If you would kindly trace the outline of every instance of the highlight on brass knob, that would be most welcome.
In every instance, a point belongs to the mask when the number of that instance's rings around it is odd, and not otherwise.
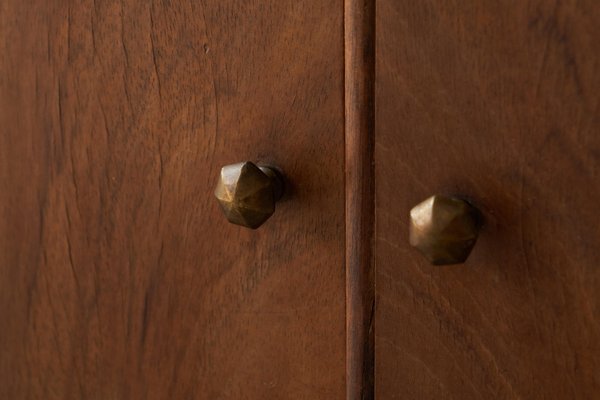
[[[427,199],[416,206],[410,212],[410,244],[418,249],[434,265],[446,265],[463,263],[467,258],[475,244],[481,224],[481,217],[479,211],[469,203],[459,198],[436,195]]]
[[[253,229],[260,227],[275,211],[275,204],[283,194],[283,180],[281,175],[276,169],[266,166],[258,166],[250,161],[225,166],[221,170],[220,177],[215,191],[215,195],[228,221],[232,223]]]

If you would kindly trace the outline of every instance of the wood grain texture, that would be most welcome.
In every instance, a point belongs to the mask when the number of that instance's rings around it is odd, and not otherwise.
[[[374,217],[373,154],[374,112],[375,32],[375,0],[344,0],[345,58],[345,108],[346,208],[346,340],[347,367],[346,374],[347,399],[352,400],[372,399],[374,395],[374,358],[373,317],[375,308],[372,241]]]
[[[138,1],[131,0],[33,1],[8,0],[0,2],[0,322],[0,399],[338,399],[345,398],[343,12],[342,2],[284,0]],[[282,167],[291,183],[274,216],[257,232],[227,224],[212,194],[221,165],[244,160],[265,161]]]
[[[541,0],[521,1],[424,1],[378,0],[377,19],[376,144],[375,148],[377,297],[376,328],[376,396],[381,399],[594,399],[600,394],[600,216],[597,209],[600,196],[600,6],[596,0],[568,1]],[[464,195],[483,211],[486,222],[475,249],[464,266],[432,267],[408,243],[407,220],[410,208],[434,193]]]

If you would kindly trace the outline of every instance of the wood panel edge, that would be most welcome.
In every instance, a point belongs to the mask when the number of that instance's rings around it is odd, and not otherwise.
[[[373,328],[375,304],[374,269],[372,242],[374,230],[374,168],[373,164],[374,134],[375,22],[375,0],[344,0],[345,91],[345,176],[346,266],[346,396],[348,400],[367,400],[374,399],[374,343]]]

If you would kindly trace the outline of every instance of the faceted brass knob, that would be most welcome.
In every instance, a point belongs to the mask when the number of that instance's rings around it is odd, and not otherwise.
[[[283,193],[283,180],[278,171],[273,168],[265,166],[258,166],[249,161],[236,164],[228,165],[222,168],[218,184],[215,190],[215,195],[228,221],[232,223],[253,229],[260,227],[275,211],[275,204],[281,197]]]
[[[410,211],[410,244],[420,250],[433,265],[446,265],[463,263],[467,258],[475,244],[481,224],[481,219],[479,211],[467,202],[458,198],[435,195],[427,199],[416,206]]]

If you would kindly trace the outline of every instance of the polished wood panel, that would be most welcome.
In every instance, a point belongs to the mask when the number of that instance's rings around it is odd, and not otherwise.
[[[347,367],[346,378],[348,400],[365,400],[372,399],[374,395],[374,338],[373,334],[374,296],[374,283],[372,241],[374,220],[373,151],[374,125],[375,39],[375,0],[344,0],[345,60],[345,115],[346,193],[346,340]]]
[[[382,399],[496,399],[500,398],[547,399],[593,399],[600,393],[600,216],[598,212],[600,157],[600,8],[596,0],[568,1],[419,1],[379,0],[377,9],[376,114],[375,172],[376,192],[376,397]],[[408,242],[408,217],[410,209],[431,194],[463,195],[484,212],[485,224],[467,264],[448,267],[432,267]]]
[[[345,397],[343,8],[342,3],[303,0],[137,1],[129,0],[35,1],[6,0],[0,3],[0,322],[0,399],[340,399]],[[281,166],[291,183],[274,216],[256,232],[227,223],[212,194],[221,166],[245,159]]]

